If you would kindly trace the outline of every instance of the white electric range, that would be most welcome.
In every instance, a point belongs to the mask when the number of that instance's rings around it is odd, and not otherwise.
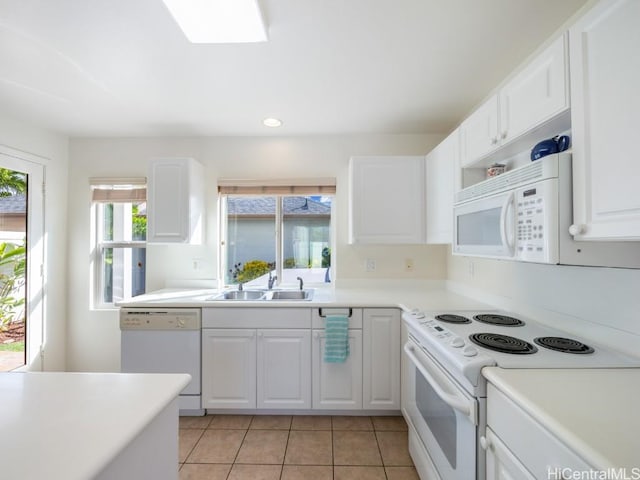
[[[408,360],[404,378],[403,413],[410,427],[409,445],[413,460],[422,478],[439,478],[443,480],[485,479],[485,457],[480,440],[486,429],[486,397],[487,383],[480,372],[484,366],[492,366],[513,369],[538,368],[623,368],[640,367],[640,360],[543,325],[531,319],[501,311],[461,311],[429,312],[413,311],[402,314],[408,329],[409,339],[403,348]]]

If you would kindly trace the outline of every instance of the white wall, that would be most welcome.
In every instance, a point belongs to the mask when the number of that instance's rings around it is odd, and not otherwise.
[[[67,235],[68,141],[66,137],[32,126],[0,114],[0,144],[24,152],[44,158],[47,188],[46,192],[45,225],[45,255],[47,278],[44,279],[46,287],[44,308],[45,314],[45,347],[44,370],[65,370],[67,278]]]
[[[69,226],[70,250],[79,261],[70,261],[70,290],[74,292],[69,302],[68,367],[72,370],[115,371],[119,369],[119,332],[116,311],[90,311],[89,275],[90,229],[89,207],[90,197],[88,178],[94,176],[145,176],[148,158],[167,156],[191,156],[205,165],[207,185],[207,207],[206,244],[202,246],[177,245],[173,246],[150,245],[147,252],[147,291],[163,288],[170,279],[213,279],[217,277],[217,207],[216,179],[223,178],[337,177],[336,250],[332,257],[336,270],[336,279],[392,278],[443,279],[446,271],[445,249],[440,246],[364,247],[347,245],[347,211],[348,161],[351,155],[379,154],[384,155],[405,155],[426,154],[442,139],[442,135],[362,135],[358,136],[161,138],[73,139],[70,143],[70,184],[79,186],[69,193]],[[374,258],[377,264],[376,272],[366,274],[364,267],[365,258]],[[415,264],[414,273],[404,273],[404,258],[412,258]],[[193,270],[193,259],[198,259],[199,269]]]
[[[600,343],[610,344],[640,357],[640,269],[624,269],[532,264],[448,255],[448,279],[463,293],[474,295],[479,293],[484,299],[503,308],[531,315],[541,321]]]

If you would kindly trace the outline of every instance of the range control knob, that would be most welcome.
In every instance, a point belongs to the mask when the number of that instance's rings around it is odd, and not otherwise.
[[[452,338],[450,342],[450,345],[455,348],[460,348],[464,346],[465,345],[465,341],[461,338],[457,336],[453,338]]]
[[[472,357],[477,355],[478,354],[478,350],[474,347],[470,345],[469,345],[462,350],[462,354],[467,357]]]

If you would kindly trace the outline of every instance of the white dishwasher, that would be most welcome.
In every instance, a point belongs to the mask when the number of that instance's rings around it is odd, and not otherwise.
[[[205,415],[201,403],[201,310],[194,308],[170,308],[166,309],[152,308],[128,308],[120,310],[121,350],[121,373],[186,373],[192,376],[191,382],[184,388],[179,397],[180,415]]]

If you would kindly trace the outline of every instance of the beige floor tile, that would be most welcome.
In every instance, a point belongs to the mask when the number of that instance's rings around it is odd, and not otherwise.
[[[420,480],[420,479],[414,467],[384,467],[387,475],[387,480]]]
[[[333,438],[334,465],[348,465],[371,466],[382,465],[382,461],[374,432],[360,431],[333,431]]]
[[[292,420],[292,416],[264,415],[256,415],[253,419],[249,428],[254,429],[267,430],[272,429],[289,430],[291,425]]]
[[[333,430],[346,430],[353,431],[357,430],[362,431],[368,431],[373,430],[373,425],[369,416],[333,416],[332,419],[332,424]]]
[[[333,480],[333,467],[328,465],[326,466],[310,466],[284,465],[282,473],[281,480]]]
[[[402,416],[381,416],[377,417],[372,417],[373,424],[376,431],[407,431],[408,429],[406,422]]]
[[[236,459],[236,463],[251,464],[282,464],[283,462],[288,439],[289,432],[285,430],[248,430]]]
[[[179,473],[179,480],[226,480],[232,465],[228,464],[227,465],[221,464],[184,464]]]
[[[376,432],[376,435],[382,456],[383,461],[385,466],[413,466],[413,464],[408,451],[408,437],[406,432]]]
[[[353,466],[336,466],[334,469],[334,480],[386,480],[385,471],[383,467]]]
[[[231,470],[228,480],[279,480],[281,475],[282,467],[281,465],[245,465],[235,464]]]
[[[194,428],[203,429],[207,428],[213,416],[180,416],[179,419],[179,428]]]
[[[291,427],[292,430],[332,430],[332,423],[331,416],[293,416]]]
[[[289,435],[289,439],[285,459],[285,464],[294,465],[332,465],[332,432],[328,431],[294,431],[292,430]]]
[[[250,424],[253,417],[252,415],[215,415],[211,421],[208,428],[225,429],[248,429]]]
[[[186,459],[200,438],[203,434],[205,430],[203,429],[179,429],[179,462],[181,463],[185,462]]]
[[[187,463],[233,463],[240,447],[246,432],[243,430],[226,430],[206,429],[204,433],[191,453],[187,458]],[[183,431],[192,431],[184,429]]]

